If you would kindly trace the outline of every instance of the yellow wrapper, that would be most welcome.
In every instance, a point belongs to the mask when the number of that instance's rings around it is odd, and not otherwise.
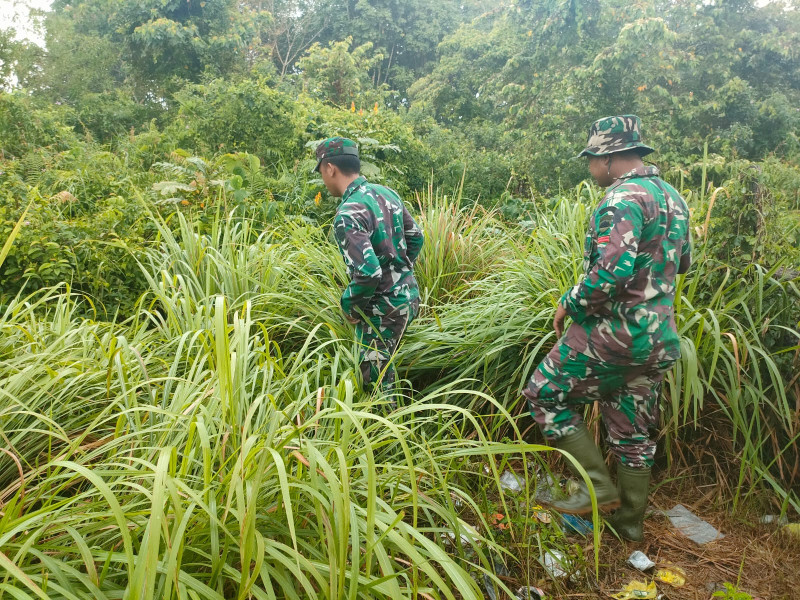
[[[673,566],[671,569],[661,568],[656,571],[654,575],[655,579],[674,587],[682,587],[686,582],[685,574],[682,569]]]
[[[657,589],[654,581],[647,583],[634,580],[629,583],[623,590],[611,596],[617,600],[630,600],[653,599],[657,598]]]

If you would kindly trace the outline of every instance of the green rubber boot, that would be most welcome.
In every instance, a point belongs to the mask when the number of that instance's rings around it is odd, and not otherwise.
[[[586,471],[594,487],[599,510],[611,510],[620,506],[620,500],[617,489],[612,482],[607,468],[600,451],[591,436],[585,424],[581,424],[577,430],[559,439],[555,444],[561,449],[571,454]],[[579,480],[579,490],[567,499],[552,501],[550,507],[562,513],[581,515],[591,513],[592,509],[591,497],[582,477],[577,471],[572,463],[568,462],[570,468]]]
[[[634,468],[619,464],[617,470],[618,489],[621,500],[621,507],[610,516],[607,521],[620,537],[630,541],[639,542],[643,540],[643,522],[647,504],[651,470],[647,468]]]

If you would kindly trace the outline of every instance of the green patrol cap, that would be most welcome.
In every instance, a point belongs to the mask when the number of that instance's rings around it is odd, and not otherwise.
[[[359,156],[358,148],[356,143],[349,139],[337,136],[323,140],[316,149],[316,156],[318,161],[314,171],[318,171],[322,161],[327,158],[342,155],[350,155]]]
[[[655,151],[654,149],[644,144],[641,137],[641,122],[638,116],[632,115],[607,116],[599,119],[592,124],[585,149],[577,157],[589,155],[596,156],[601,156],[638,148],[641,157]]]

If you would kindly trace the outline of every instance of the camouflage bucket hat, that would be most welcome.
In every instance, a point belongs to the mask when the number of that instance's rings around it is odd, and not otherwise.
[[[655,151],[654,149],[644,144],[641,137],[641,122],[638,116],[632,115],[621,115],[601,118],[592,124],[587,142],[586,148],[582,150],[578,157],[589,155],[596,156],[601,156],[633,149],[638,149],[641,157]]]
[[[313,171],[318,171],[322,161],[327,158],[342,155],[350,155],[359,156],[358,148],[356,143],[349,139],[338,136],[323,140],[317,147],[316,150],[317,164]]]

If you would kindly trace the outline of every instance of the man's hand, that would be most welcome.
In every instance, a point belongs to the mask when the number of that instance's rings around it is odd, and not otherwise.
[[[568,314],[565,308],[559,304],[557,308],[556,314],[553,323],[553,327],[556,333],[559,338],[563,335],[564,325],[564,321]]]
[[[347,314],[344,314],[345,319],[351,324],[357,324],[360,320],[351,316]]]

